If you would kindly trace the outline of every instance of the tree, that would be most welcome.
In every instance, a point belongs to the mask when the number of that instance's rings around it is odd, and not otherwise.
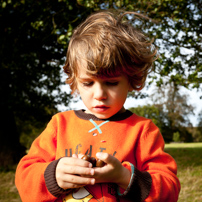
[[[129,18],[137,28],[145,31],[150,37],[154,37],[156,39],[155,43],[159,48],[159,59],[156,61],[154,69],[155,73],[151,77],[151,81],[156,80],[159,87],[162,83],[162,77],[167,77],[169,82],[173,82],[177,85],[183,86],[190,89],[194,88],[201,89],[202,77],[201,75],[202,69],[202,0],[154,0],[150,1],[146,0],[141,0],[127,1],[129,0],[106,1],[96,0],[98,1],[78,0],[79,4],[89,7],[93,7],[96,9],[109,9],[113,8],[142,13],[154,20],[153,22],[147,20],[143,21],[139,21],[134,16],[130,15]]]
[[[50,0],[38,1],[34,0],[20,1],[6,1],[1,1],[0,18],[0,62],[1,86],[0,90],[1,96],[2,119],[0,148],[1,164],[5,159],[9,151],[13,154],[21,153],[24,149],[18,142],[19,137],[23,132],[31,130],[28,126],[36,128],[44,127],[44,123],[50,119],[51,115],[57,112],[57,104],[64,103],[68,104],[71,95],[66,93],[62,93],[60,89],[61,79],[61,70],[60,66],[64,64],[64,58],[69,39],[74,28],[91,13],[102,9],[106,10],[112,8],[140,12],[159,22],[155,23],[148,20],[135,20],[131,14],[129,17],[136,27],[144,30],[150,36],[158,38],[155,42],[159,49],[160,56],[155,65],[155,74],[150,77],[150,81],[157,79],[157,85],[161,85],[163,76],[169,77],[169,82],[173,82],[178,85],[200,89],[202,65],[201,58],[201,19],[202,5],[201,0],[182,0],[178,1],[168,0],[156,0],[152,1],[142,0],[129,1],[125,0],[108,1],[94,0],[79,0],[75,1],[65,0],[52,1]],[[16,162],[19,157],[10,157],[16,159],[11,161]],[[183,50],[190,50],[190,54],[189,52]]]
[[[201,127],[202,129],[202,110],[201,110],[198,115],[198,125],[196,125],[200,128]]]
[[[136,114],[152,120],[159,128],[166,142],[171,142],[174,138],[182,141],[189,142],[193,141],[192,135],[189,129],[192,128],[192,124],[191,124],[189,115],[193,114],[194,107],[188,103],[188,95],[180,93],[179,88],[172,82],[169,86],[156,87],[151,95],[153,105],[138,106],[134,108],[130,108],[131,111]]]
[[[129,109],[132,112],[138,115],[152,120],[154,124],[158,126],[161,130],[162,126],[162,122],[163,123],[161,119],[160,118],[160,113],[161,113],[157,107],[153,105],[145,105],[143,106],[133,107]]]
[[[180,134],[181,141],[189,142],[192,141],[192,137],[188,130],[187,131],[187,127],[192,127],[192,123],[190,121],[189,115],[190,115],[194,114],[193,109],[194,111],[194,107],[190,104],[188,102],[188,97],[190,97],[186,94],[180,93],[179,88],[175,83],[170,83],[170,85],[168,86],[163,85],[155,90],[151,96],[154,104],[158,109],[162,112],[161,119],[165,118],[164,124],[162,128],[164,134],[168,137],[172,138],[173,134],[174,133],[179,132]]]
[[[197,142],[202,142],[202,110],[201,110],[198,115],[198,122],[196,130],[194,132],[194,140]]]
[[[138,115],[152,120],[155,125],[159,128],[163,136],[165,141],[168,142],[172,141],[172,132],[173,134],[172,128],[169,127],[169,121],[168,114],[160,107],[154,104],[152,105],[148,105],[140,106],[133,108],[128,109],[130,110],[134,113]]]
[[[135,11],[144,14],[154,20],[153,21],[147,20],[138,20],[132,14],[128,17],[137,29],[141,29],[151,37],[156,39],[154,43],[159,47],[159,57],[154,66],[154,73],[149,76],[149,84],[155,81],[156,85],[159,87],[167,87],[170,83],[174,85],[178,93],[179,85],[190,89],[197,88],[201,93],[202,85],[202,28],[202,0],[182,0],[178,1],[168,0],[155,0],[151,1],[145,0],[128,1],[124,0],[114,1],[79,1],[86,6],[99,8],[101,5],[104,9],[117,8],[129,11]],[[185,124],[189,125],[188,114],[193,112],[192,109],[184,112],[186,118],[181,117],[177,117],[178,123],[173,119],[168,119],[176,114],[171,110],[166,113],[164,113],[162,105],[160,110],[160,116],[164,119],[170,121],[165,121],[164,131],[166,136],[169,138],[173,128],[167,126],[176,124],[180,126]],[[181,131],[184,135],[183,139],[187,141],[191,138],[189,133],[181,126]],[[176,111],[182,111],[189,106],[184,106],[185,108],[178,106],[179,107]],[[185,99],[185,103],[187,100],[186,95],[180,98]],[[163,82],[166,78],[166,83]]]
[[[70,97],[67,93],[62,93],[60,89],[61,81],[61,67],[64,63],[64,58],[69,38],[74,27],[78,25],[83,18],[90,13],[92,9],[79,6],[75,1],[39,1],[30,0],[26,1],[1,1],[0,18],[0,47],[0,64],[1,86],[0,90],[1,96],[1,100],[0,104],[2,111],[1,117],[0,150],[0,165],[4,166],[18,162],[19,158],[24,154],[25,148],[19,144],[19,137],[21,133],[32,129],[31,127],[37,128],[44,127],[44,125],[57,110],[57,104],[62,103],[68,104]],[[62,37],[65,32],[66,43]]]

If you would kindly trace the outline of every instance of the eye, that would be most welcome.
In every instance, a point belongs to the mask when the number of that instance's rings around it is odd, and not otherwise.
[[[111,81],[109,82],[110,81],[106,82],[107,85],[112,86],[117,86],[119,82],[117,81]]]
[[[93,85],[93,82],[83,82],[82,85],[84,86],[88,86],[86,87],[91,86]]]

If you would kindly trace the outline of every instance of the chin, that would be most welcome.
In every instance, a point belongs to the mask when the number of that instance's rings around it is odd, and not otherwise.
[[[111,115],[99,114],[94,114],[97,118],[102,119],[107,119],[111,117]]]

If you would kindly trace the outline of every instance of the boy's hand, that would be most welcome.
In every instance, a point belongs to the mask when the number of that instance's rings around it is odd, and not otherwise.
[[[106,164],[104,167],[100,168],[94,168],[95,172],[94,176],[95,180],[95,183],[106,182],[110,182],[115,183],[122,188],[125,189],[127,188],[130,181],[131,175],[130,171],[122,165],[120,161],[118,159],[107,153],[97,153],[96,155],[98,159],[100,159],[106,163]]]
[[[72,157],[64,157],[60,159],[57,165],[56,170],[56,179],[58,186],[64,189],[78,188],[89,184],[93,185],[95,183],[95,179],[93,178],[92,178],[94,174],[94,169],[92,168],[92,164],[86,161],[79,158],[78,158],[77,154],[76,156],[74,153]]]

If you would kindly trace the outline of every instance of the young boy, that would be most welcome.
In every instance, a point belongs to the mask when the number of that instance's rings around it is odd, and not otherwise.
[[[157,51],[144,35],[128,24],[122,22],[123,15],[117,20],[109,12],[101,12],[92,15],[75,30],[69,44],[66,63],[64,69],[68,76],[67,81],[73,92],[78,92],[87,109],[88,110],[68,111],[56,114],[39,137],[34,141],[27,155],[23,157],[18,166],[16,173],[16,184],[23,202],[54,201],[97,201],[102,202],[121,201],[148,201],[173,202],[177,201],[180,188],[180,183],[176,176],[177,166],[173,158],[163,151],[164,147],[164,140],[158,129],[150,120],[138,116],[127,110],[123,106],[129,92],[133,90],[141,90],[144,86],[145,80],[154,60]],[[104,163],[104,167],[93,167],[93,163],[81,158],[85,155],[97,158],[97,162],[101,159]]]

